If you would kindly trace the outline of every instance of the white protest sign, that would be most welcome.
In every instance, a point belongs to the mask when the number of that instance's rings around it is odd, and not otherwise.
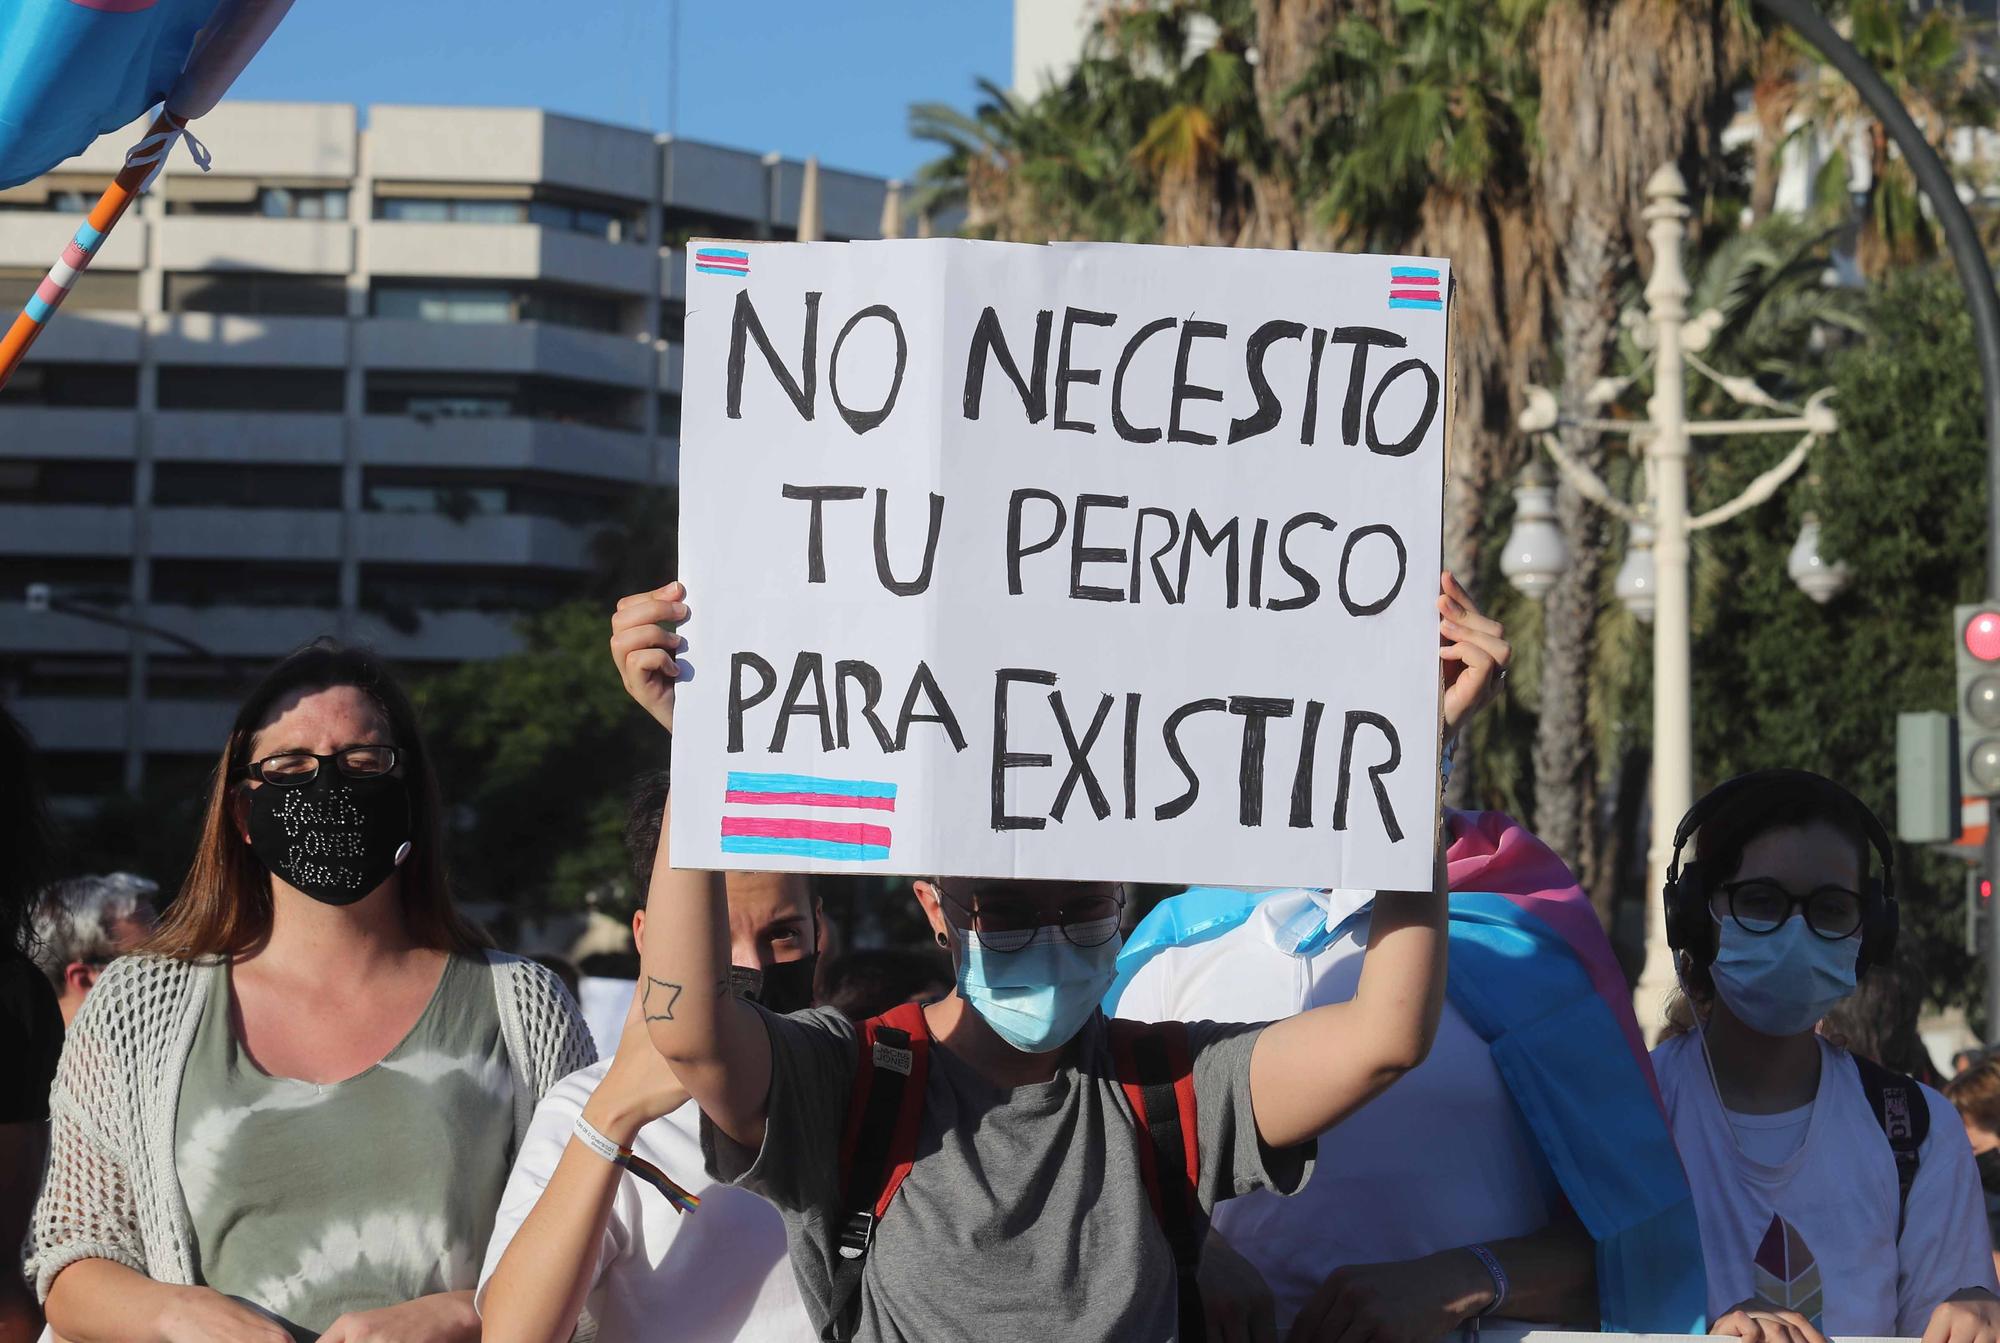
[[[690,249],[682,417],[680,572],[691,594],[674,744],[673,860],[692,867],[1405,889],[1429,888],[1437,795],[1438,591],[1447,386],[1448,265],[1431,259],[1223,249],[924,241],[697,245]]]

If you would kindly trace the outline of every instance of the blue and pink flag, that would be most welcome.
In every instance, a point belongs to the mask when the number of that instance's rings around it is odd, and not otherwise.
[[[731,771],[727,776],[720,844],[723,852],[849,861],[885,860],[890,853],[897,786],[893,783],[817,776]]]
[[[0,7],[0,190],[30,180],[85,150],[100,134],[123,127],[166,98],[182,74],[199,33],[219,8],[219,0],[11,0]]]

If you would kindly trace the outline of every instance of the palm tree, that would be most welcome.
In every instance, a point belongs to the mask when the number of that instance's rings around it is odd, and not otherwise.
[[[1590,388],[1609,371],[1617,346],[1621,292],[1646,247],[1642,217],[1645,182],[1663,162],[1698,170],[1713,159],[1713,146],[1728,116],[1732,49],[1743,35],[1733,6],[1718,0],[1550,0],[1534,36],[1541,97],[1534,171],[1535,236],[1547,250],[1554,352],[1564,404],[1583,405]],[[1610,875],[1601,861],[1599,759],[1592,723],[1594,661],[1607,555],[1605,526],[1598,510],[1565,482],[1557,490],[1557,514],[1572,556],[1570,566],[1543,599],[1539,699],[1534,752],[1535,828],[1602,899]],[[1592,468],[1602,470],[1605,453],[1601,436],[1566,427],[1562,432],[1565,449]],[[1697,195],[1706,187],[1702,172],[1689,172]]]
[[[1882,74],[1942,157],[1947,137],[1955,127],[1988,124],[1995,109],[1993,91],[1983,75],[1962,23],[1943,7],[1932,7],[1918,18],[1897,0],[1852,0],[1847,14],[1851,43]],[[1820,173],[1815,192],[1822,209],[1840,221],[1858,216],[1857,258],[1865,274],[1878,278],[1890,264],[1905,264],[1936,252],[1935,230],[1922,208],[1914,177],[1900,155],[1893,154],[1886,130],[1869,112],[1852,86],[1837,76],[1822,71],[1805,100],[1817,119],[1838,131],[1855,128],[1865,145],[1867,184],[1851,197],[1853,169],[1845,143],[1834,149]]]

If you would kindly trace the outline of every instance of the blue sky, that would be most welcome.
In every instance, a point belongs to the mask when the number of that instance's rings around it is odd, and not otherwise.
[[[943,101],[969,108],[978,100],[973,81],[981,75],[1005,86],[1010,80],[1012,7],[1008,0],[744,0],[721,6],[680,2],[678,130],[683,136],[794,156],[817,154],[826,165],[905,178],[935,152],[907,136],[907,109],[912,102]],[[528,105],[619,123],[668,130],[670,0],[301,0],[231,93],[238,98],[397,103]]]

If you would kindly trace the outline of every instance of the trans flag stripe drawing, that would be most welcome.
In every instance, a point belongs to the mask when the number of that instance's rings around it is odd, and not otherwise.
[[[1440,272],[1435,269],[1399,266],[1390,271],[1389,307],[1441,311],[1443,307]]]
[[[892,835],[886,823],[849,819],[854,811],[894,812],[897,786],[892,783],[798,775],[731,771],[727,776],[720,844],[726,853],[791,856],[839,861],[875,861],[889,857]],[[803,813],[827,808],[847,815],[840,820]]]
[[[747,251],[719,248],[700,248],[695,253],[695,270],[700,273],[748,278],[749,273],[749,257]]]

